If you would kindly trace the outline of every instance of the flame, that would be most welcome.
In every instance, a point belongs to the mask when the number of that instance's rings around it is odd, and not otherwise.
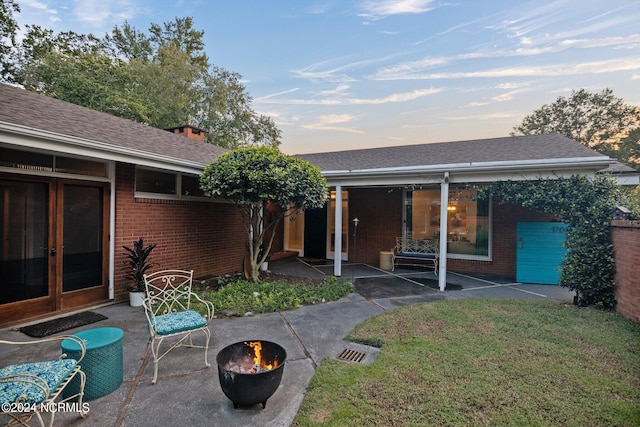
[[[272,364],[265,363],[262,359],[262,345],[260,341],[245,343],[249,346],[254,349],[254,355],[253,360],[255,365],[265,370],[270,370],[274,369],[278,366],[278,362],[274,360]]]

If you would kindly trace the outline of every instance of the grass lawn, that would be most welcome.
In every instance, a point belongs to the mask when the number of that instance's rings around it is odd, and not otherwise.
[[[347,339],[381,347],[381,351],[374,363],[367,366],[325,358],[312,379],[303,403],[293,425],[365,426],[640,426],[640,325],[618,315],[556,302],[521,300],[466,299],[444,301],[403,307],[369,319],[355,328]]]

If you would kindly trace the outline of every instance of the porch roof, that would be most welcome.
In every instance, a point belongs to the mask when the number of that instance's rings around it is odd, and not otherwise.
[[[550,134],[520,136],[399,146],[331,152],[306,154],[296,156],[317,165],[329,180],[350,180],[376,177],[388,181],[402,177],[413,179],[420,177],[428,181],[428,175],[441,175],[445,172],[456,174],[459,180],[467,180],[474,179],[482,181],[510,178],[516,179],[525,175],[530,179],[546,174],[569,173],[594,173],[609,166],[614,160],[561,135],[556,133]]]
[[[0,84],[0,142],[35,148],[156,167],[198,173],[227,149],[194,140],[170,132],[56,99],[4,84]]]

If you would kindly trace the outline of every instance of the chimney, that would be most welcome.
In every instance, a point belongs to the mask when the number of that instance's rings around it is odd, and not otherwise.
[[[205,131],[190,125],[186,125],[182,126],[178,126],[164,129],[175,134],[181,135],[186,137],[192,139],[199,141],[204,142],[205,138]]]

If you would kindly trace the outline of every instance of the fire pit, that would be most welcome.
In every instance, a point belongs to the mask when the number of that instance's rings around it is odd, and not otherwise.
[[[218,371],[221,388],[226,396],[233,402],[234,408],[241,406],[252,406],[261,402],[264,410],[268,398],[272,396],[279,386],[282,376],[286,355],[284,348],[277,344],[267,341],[244,341],[227,346],[218,353],[217,358]]]

